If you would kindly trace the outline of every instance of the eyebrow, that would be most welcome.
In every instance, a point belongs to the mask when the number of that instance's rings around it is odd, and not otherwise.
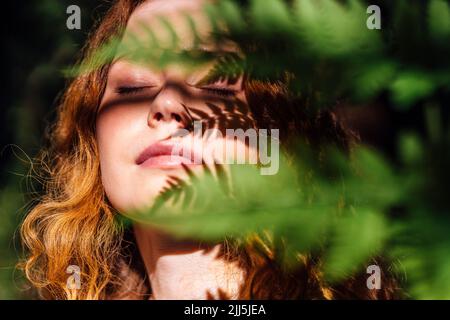
[[[237,54],[241,53],[241,51],[239,47],[234,43],[232,42],[227,42],[224,46],[223,43],[221,43],[219,44],[221,49],[219,50],[216,49],[218,48],[211,47],[211,44],[201,44],[199,47],[200,50],[208,52],[212,52],[229,53],[237,53]],[[229,45],[227,46],[226,44],[227,44]]]
[[[218,49],[214,44],[206,43],[202,43],[193,48],[190,46],[182,46],[179,50],[183,52],[189,53],[200,52],[208,54],[219,57],[224,55],[231,54],[236,54],[242,58],[243,52],[239,48],[239,47],[232,42],[225,42],[225,46],[223,43],[219,43]],[[114,58],[110,64],[110,66],[114,65],[118,61],[126,59],[130,55],[127,52]]]

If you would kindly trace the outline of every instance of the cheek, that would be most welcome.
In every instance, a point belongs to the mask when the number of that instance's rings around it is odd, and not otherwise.
[[[106,166],[115,165],[119,165],[124,162],[130,161],[132,157],[129,151],[131,146],[132,140],[137,136],[142,125],[142,119],[143,117],[139,111],[127,110],[124,108],[116,107],[108,110],[105,110],[99,113],[96,124],[97,135],[97,139],[99,150],[101,164]]]
[[[145,118],[139,110],[132,110],[116,107],[109,110],[105,110],[99,113],[96,124],[98,149],[99,151],[101,176],[103,185],[107,196],[115,208],[120,211],[125,210],[130,207],[134,200],[132,196],[134,187],[133,177],[134,163],[134,157],[133,148],[136,144],[136,140],[140,135],[143,119],[145,124]]]

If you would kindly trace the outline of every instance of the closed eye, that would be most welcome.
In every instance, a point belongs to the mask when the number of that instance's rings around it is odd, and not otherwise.
[[[237,90],[229,89],[231,88],[221,87],[201,87],[200,89],[209,93],[210,93],[221,96],[228,97],[235,96],[237,92]]]
[[[152,86],[122,86],[117,88],[116,88],[115,92],[120,95],[132,95],[140,92],[146,89],[154,87]]]
[[[225,87],[209,87],[205,86],[207,87],[201,87],[200,89],[206,92],[214,94],[219,96],[226,97],[231,97],[236,95],[238,91],[236,90]],[[152,86],[122,86],[115,89],[116,93],[123,96],[136,94],[141,92],[145,90],[146,89],[154,87]]]

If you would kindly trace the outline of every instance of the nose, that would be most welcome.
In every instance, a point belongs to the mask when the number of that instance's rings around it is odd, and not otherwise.
[[[180,96],[175,88],[164,88],[155,98],[152,102],[148,115],[147,123],[149,127],[154,128],[163,125],[169,124],[175,126],[176,129],[189,127],[190,118],[183,104]]]

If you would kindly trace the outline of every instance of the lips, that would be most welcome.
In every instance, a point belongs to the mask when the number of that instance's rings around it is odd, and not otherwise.
[[[193,152],[189,149],[179,144],[167,143],[163,143],[159,142],[151,145],[148,147],[140,154],[136,160],[136,164],[144,167],[157,168],[173,168],[180,167],[182,164],[187,165],[194,165],[196,157]]]

